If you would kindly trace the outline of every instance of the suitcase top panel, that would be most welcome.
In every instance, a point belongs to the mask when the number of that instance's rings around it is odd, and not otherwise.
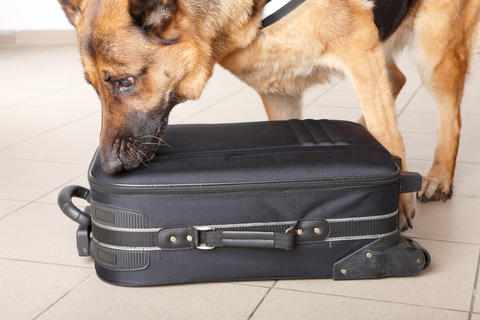
[[[149,166],[140,167],[134,170],[111,175],[104,173],[101,168],[98,152],[93,158],[89,172],[89,180],[92,185],[121,186],[156,186],[160,187],[179,186],[205,186],[209,185],[267,183],[277,182],[388,179],[398,175],[398,168],[389,152],[374,139],[363,126],[348,121],[326,120],[290,120],[286,121],[256,122],[225,124],[194,124],[169,126],[164,140],[172,147],[162,146]]]

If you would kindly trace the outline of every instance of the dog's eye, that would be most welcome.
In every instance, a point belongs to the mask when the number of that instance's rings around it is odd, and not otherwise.
[[[119,80],[117,82],[120,88],[120,90],[124,90],[131,89],[135,84],[135,78],[131,76],[129,77],[123,78]]]

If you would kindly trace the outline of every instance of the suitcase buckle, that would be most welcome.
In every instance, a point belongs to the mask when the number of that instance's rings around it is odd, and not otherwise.
[[[213,231],[216,229],[210,226],[194,226],[194,230],[195,229],[198,231]],[[212,250],[216,248],[213,246],[208,246],[205,244],[203,244],[197,243],[196,249],[203,250]]]

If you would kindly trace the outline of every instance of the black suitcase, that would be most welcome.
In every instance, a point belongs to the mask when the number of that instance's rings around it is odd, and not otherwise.
[[[420,187],[421,178],[418,174],[399,172],[399,162],[360,125],[344,121],[314,120],[292,120],[286,121],[204,125],[170,125],[165,139],[171,147],[162,147],[154,161],[147,166],[131,171],[108,176],[101,170],[98,153],[94,156],[88,174],[91,191],[77,186],[66,187],[59,195],[59,205],[65,214],[79,223],[77,245],[80,256],[93,256],[97,273],[101,279],[119,285],[142,286],[212,281],[300,278],[356,279],[414,275],[428,266],[430,258],[427,251],[410,239],[400,236],[398,228],[398,195],[403,192],[414,192]],[[90,204],[83,212],[72,204],[72,196],[86,199]]]

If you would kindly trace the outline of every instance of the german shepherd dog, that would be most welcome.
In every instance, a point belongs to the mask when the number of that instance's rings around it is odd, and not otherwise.
[[[392,153],[404,159],[404,146],[396,121],[394,101],[406,81],[405,77],[395,64],[393,54],[407,45],[413,48],[423,83],[435,96],[438,107],[438,139],[433,164],[418,195],[424,201],[450,198],[461,127],[460,105],[470,58],[475,45],[480,6],[480,0],[424,0],[408,1],[408,11],[391,33],[386,35],[375,23],[375,6],[389,0],[307,0],[292,12],[265,29],[261,29],[261,16],[266,0],[59,0],[70,21],[76,28],[85,78],[97,91],[102,107],[102,125],[100,147],[102,167],[108,174],[131,169],[152,159],[167,125],[169,113],[176,104],[199,97],[217,62],[254,88],[260,94],[269,120],[301,118],[302,92],[311,85],[328,81],[329,75],[341,71],[352,81],[362,107],[363,117],[359,120]],[[400,198],[400,222],[402,229],[407,229],[415,213],[414,196],[408,193]]]

